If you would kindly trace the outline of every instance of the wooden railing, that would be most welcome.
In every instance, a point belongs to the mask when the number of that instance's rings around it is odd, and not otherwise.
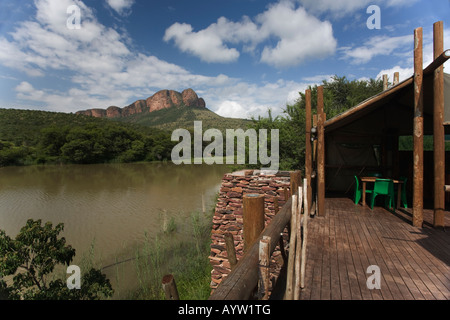
[[[286,203],[259,235],[246,250],[244,255],[230,273],[215,290],[209,299],[214,300],[247,300],[254,297],[255,289],[259,287],[257,298],[267,299],[269,295],[269,265],[270,257],[279,243],[284,248],[281,236],[286,227],[290,228],[289,241],[289,258],[287,262],[287,282],[285,299],[299,299],[300,290],[304,285],[304,274],[306,262],[307,225],[309,210],[306,179],[303,179],[303,185],[291,181],[292,190],[298,190]],[[244,227],[244,238],[246,232]]]

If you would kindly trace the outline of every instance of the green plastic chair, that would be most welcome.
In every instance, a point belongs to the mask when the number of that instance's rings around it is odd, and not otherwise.
[[[371,208],[372,210],[375,202],[375,198],[379,195],[384,195],[385,197],[385,207],[393,208],[393,209],[395,213],[395,197],[393,180],[389,179],[376,179],[375,183],[374,184],[374,189],[372,194],[371,203]]]
[[[360,182],[357,176],[353,176],[355,177],[355,182],[354,199],[354,203],[357,204],[358,204],[361,199],[362,195],[362,187],[360,184]],[[371,194],[373,191],[374,190],[366,189],[366,195],[367,193]]]

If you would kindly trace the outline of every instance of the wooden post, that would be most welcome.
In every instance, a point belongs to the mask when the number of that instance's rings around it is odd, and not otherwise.
[[[308,200],[308,203],[311,203],[312,196],[312,192],[310,187],[311,185],[312,163],[311,136],[312,121],[311,114],[312,110],[311,101],[311,90],[307,89],[305,92],[305,101],[306,105],[305,110],[305,141],[305,176],[307,180],[308,192],[307,196]]]
[[[312,152],[313,158],[313,167],[316,167],[317,161],[317,140],[316,138],[313,142],[313,148]],[[317,129],[318,122],[317,117],[318,119],[317,114],[314,114],[313,117],[313,127]]]
[[[234,241],[233,235],[230,233],[228,232],[224,234],[225,240],[227,255],[230,265],[232,271],[237,263],[237,260],[236,255]]]
[[[260,275],[259,288],[258,293],[262,300],[267,300],[269,295],[270,277],[270,241],[271,241],[270,237],[265,237],[260,240],[259,251],[259,271]]]
[[[302,176],[302,174],[300,170],[295,170],[297,171],[290,172],[290,185],[291,195],[294,195],[298,188],[301,184]]]
[[[169,274],[170,275],[165,275],[162,280],[162,285],[165,295],[166,300],[179,300],[179,297],[175,281],[173,275]]]
[[[413,225],[417,227],[422,227],[423,221],[423,130],[424,126],[423,117],[423,63],[422,40],[422,28],[421,27],[414,29],[414,102],[413,145],[413,162],[414,166],[413,179]]]
[[[247,194],[243,196],[243,225],[244,247],[244,253],[249,248],[250,248],[255,241],[260,235],[263,230],[265,225],[264,206],[264,194]]]
[[[308,233],[308,229],[309,207],[309,201],[307,197],[305,197],[304,200],[304,204],[303,225],[303,239],[302,243],[301,262],[301,268],[300,272],[301,276],[300,281],[300,287],[302,290],[305,286],[305,279],[306,261],[307,239]],[[308,186],[304,184],[304,194],[307,194],[307,190]]]
[[[298,186],[298,202],[296,216],[297,214],[296,223],[296,229],[295,231],[297,235],[296,239],[295,268],[294,275],[295,279],[294,284],[294,300],[300,300],[300,289],[301,267],[301,255],[302,249],[301,226],[301,212],[303,204],[303,198],[304,198],[302,186]]]
[[[317,208],[318,216],[324,216],[325,212],[325,207],[324,209],[325,201],[325,149],[324,128],[325,116],[324,112],[323,95],[323,86],[319,86],[317,90],[317,101],[318,123],[318,132],[317,155],[317,193],[318,199]]]
[[[445,135],[443,122],[444,106],[444,84],[443,67],[442,65],[434,71],[433,86],[433,95],[434,107],[433,111],[434,161],[434,216],[433,223],[435,227],[444,227],[445,193],[444,187],[445,185]],[[443,21],[439,21],[433,24],[434,38],[434,59],[438,58],[443,51]]]
[[[388,88],[388,78],[387,74],[383,74],[383,91],[387,90]]]
[[[296,213],[297,209],[297,195],[293,195],[291,198],[292,201],[291,206],[291,228],[289,246],[289,253],[287,271],[286,289],[285,298],[287,300],[292,300],[294,292],[293,293],[294,279],[294,266],[296,242],[296,221],[297,217]]]
[[[279,211],[279,207],[278,196],[275,196],[273,199],[274,203],[273,201],[274,205],[274,214],[276,215]]]
[[[394,86],[398,84],[399,82],[399,72],[394,72],[394,76],[393,83]]]

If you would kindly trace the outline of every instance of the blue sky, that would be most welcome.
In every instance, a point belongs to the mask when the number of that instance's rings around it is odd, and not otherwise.
[[[286,105],[295,101],[306,88],[334,75],[355,79],[377,78],[387,73],[391,80],[395,71],[400,72],[400,81],[412,75],[413,67],[413,30],[423,26],[424,46],[424,66],[432,61],[432,36],[433,22],[444,20],[444,48],[450,48],[450,0],[444,0],[205,0],[83,0],[34,0],[8,1],[0,0],[0,107],[70,112],[91,108],[106,108],[112,105],[124,107],[139,99],[145,99],[161,89],[183,90],[190,87],[205,99],[208,108],[223,116],[244,117],[266,115],[269,108],[278,116]],[[367,22],[374,12],[366,10],[371,4],[380,7],[380,29],[368,29]],[[74,11],[66,9],[73,5],[79,8],[80,27],[74,30]],[[447,61],[444,69],[449,73],[450,65]]]

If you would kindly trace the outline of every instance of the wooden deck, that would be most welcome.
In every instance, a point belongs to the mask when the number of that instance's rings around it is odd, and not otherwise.
[[[373,211],[369,208],[354,204],[350,199],[338,198],[326,198],[326,215],[322,217],[315,217],[309,220],[308,231],[309,235],[308,244],[306,279],[306,285],[301,294],[301,300],[417,300],[450,300],[450,215],[446,212],[445,228],[436,229],[432,227],[432,212],[427,209],[424,213],[425,226],[421,229],[412,226],[411,209],[397,209],[395,214],[380,207],[375,207]],[[379,266],[381,275],[381,289],[368,289],[366,283],[371,274],[365,272],[370,265]]]

